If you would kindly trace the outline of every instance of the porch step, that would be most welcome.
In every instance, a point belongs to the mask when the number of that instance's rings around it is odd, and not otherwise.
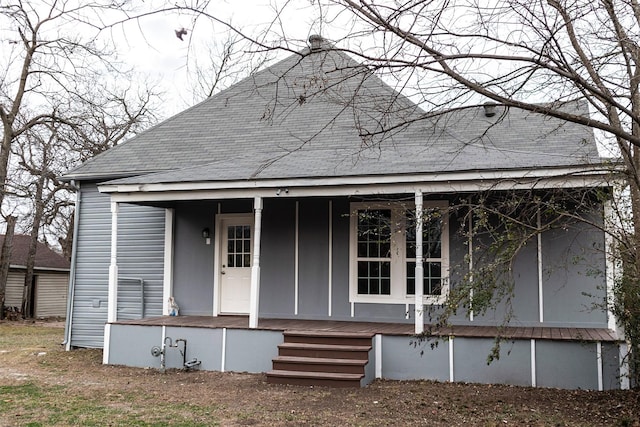
[[[369,333],[345,332],[308,331],[284,331],[284,343],[292,343],[296,342],[301,343],[332,344],[337,345],[341,344],[348,345],[359,345],[370,346],[373,334]]]
[[[365,374],[338,373],[318,372],[308,372],[277,370],[272,370],[267,373],[268,382],[274,384],[283,384],[309,386],[342,387],[361,387],[361,380]]]
[[[273,359],[273,370],[267,373],[267,379],[268,383],[338,387],[360,387],[366,381],[365,374],[365,367],[369,361],[369,353],[372,348],[372,334],[364,333],[349,333],[314,331],[284,331],[284,343],[279,345],[279,355]]]
[[[286,356],[306,357],[315,358],[330,358],[353,359],[363,359],[368,358],[368,352],[372,346],[352,345],[339,345],[325,344],[303,343],[284,343],[279,345],[279,355]]]
[[[349,373],[358,374],[362,373],[364,367],[368,362],[368,360],[354,359],[315,358],[308,357],[277,356],[273,361],[273,369],[280,371],[322,372],[341,373]]]

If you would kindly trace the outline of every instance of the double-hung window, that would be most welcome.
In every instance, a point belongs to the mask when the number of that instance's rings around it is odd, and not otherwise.
[[[351,203],[350,281],[350,301],[355,302],[384,303],[413,303],[415,296],[416,240],[416,225],[415,208],[399,202],[387,203]],[[443,303],[448,291],[448,234],[447,203],[440,201],[426,201],[423,206],[423,231],[422,235],[423,249],[423,300],[425,304],[438,304]]]

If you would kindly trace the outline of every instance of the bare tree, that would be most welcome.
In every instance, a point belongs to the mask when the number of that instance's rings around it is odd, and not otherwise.
[[[4,319],[4,305],[6,293],[6,285],[10,264],[12,241],[14,233],[16,218],[12,216],[6,218],[7,224],[7,230],[3,240],[2,251],[2,256],[0,256],[0,320]]]
[[[60,239],[70,245],[73,213],[69,184],[60,182],[56,177],[87,159],[111,147],[156,120],[150,108],[157,95],[149,88],[132,86],[133,76],[119,63],[110,38],[102,37],[96,25],[106,15],[115,11],[123,12],[122,4],[107,0],[92,2],[55,1],[34,3],[18,1],[0,5],[0,21],[3,27],[2,35],[3,57],[0,61],[0,115],[3,137],[0,147],[0,209],[6,211],[11,207],[20,214],[19,223],[31,236],[23,300],[23,314],[28,314],[37,238],[55,244]]]
[[[624,264],[624,273],[616,285],[613,310],[625,328],[627,337],[635,349],[640,349],[640,46],[640,3],[636,0],[493,0],[430,0],[418,1],[318,0],[305,3],[318,18],[312,25],[335,42],[334,48],[346,51],[363,65],[362,72],[379,74],[422,107],[424,113],[410,120],[431,120],[452,111],[474,107],[489,102],[509,108],[518,108],[590,127],[596,131],[604,148],[615,158],[611,162],[612,178],[622,186],[616,190],[628,195],[623,201],[614,200],[612,214],[605,230],[615,242],[615,255]],[[248,34],[217,16],[214,9],[201,4],[175,6],[180,10],[211,21],[213,25],[225,24],[241,38],[251,41],[256,51],[276,49],[295,52],[304,39],[291,39],[281,17],[286,10],[303,4],[288,1],[272,2],[274,14],[260,29]],[[361,129],[363,140],[383,143],[384,138],[376,138],[407,124],[389,120],[372,129]],[[575,114],[563,107],[578,98],[587,100],[592,112],[587,116]],[[470,210],[482,207],[489,212],[495,211],[490,205],[468,202]],[[492,296],[502,291],[488,288]],[[544,230],[545,226],[534,228],[537,234]],[[639,358],[635,371],[640,372]],[[505,259],[513,258],[509,250]],[[517,245],[505,245],[516,250]],[[565,218],[572,216],[567,210]]]

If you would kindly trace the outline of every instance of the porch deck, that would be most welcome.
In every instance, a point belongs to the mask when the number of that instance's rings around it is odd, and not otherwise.
[[[540,327],[509,327],[477,326],[455,326],[432,331],[431,336],[447,336],[451,335],[460,337],[491,338],[499,335],[506,339],[540,339],[545,340],[614,342],[621,341],[615,335],[614,331],[603,328],[562,328]],[[345,333],[364,333],[390,335],[414,335],[414,325],[405,323],[388,323],[322,320],[282,319],[271,319],[263,318],[258,321],[258,330],[340,332]],[[114,322],[116,324],[129,325],[213,328],[249,329],[249,321],[248,316],[226,316],[170,316],[152,317],[134,320],[125,320]],[[427,324],[424,330],[428,330]]]

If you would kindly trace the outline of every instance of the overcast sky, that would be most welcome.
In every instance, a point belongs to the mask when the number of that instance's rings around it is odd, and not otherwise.
[[[158,13],[115,27],[108,31],[108,36],[113,38],[117,43],[121,60],[142,74],[147,75],[167,93],[165,109],[165,115],[177,113],[194,103],[192,92],[195,83],[193,79],[194,61],[204,64],[208,49],[219,49],[229,36],[229,29],[204,17],[195,20],[191,15],[174,13]],[[213,2],[216,7],[211,12],[218,18],[231,23],[237,28],[250,35],[262,34],[269,25],[271,35],[267,37],[272,42],[277,34],[284,33],[287,39],[293,41],[296,51],[309,35],[323,31],[317,24],[320,11],[308,0],[295,0],[286,6],[286,14],[281,17],[281,25],[272,26],[275,14],[273,5],[267,0],[258,0],[228,1],[221,0]],[[188,29],[188,33],[181,41],[174,32],[182,28]],[[158,7],[158,2],[152,2],[151,8]]]

